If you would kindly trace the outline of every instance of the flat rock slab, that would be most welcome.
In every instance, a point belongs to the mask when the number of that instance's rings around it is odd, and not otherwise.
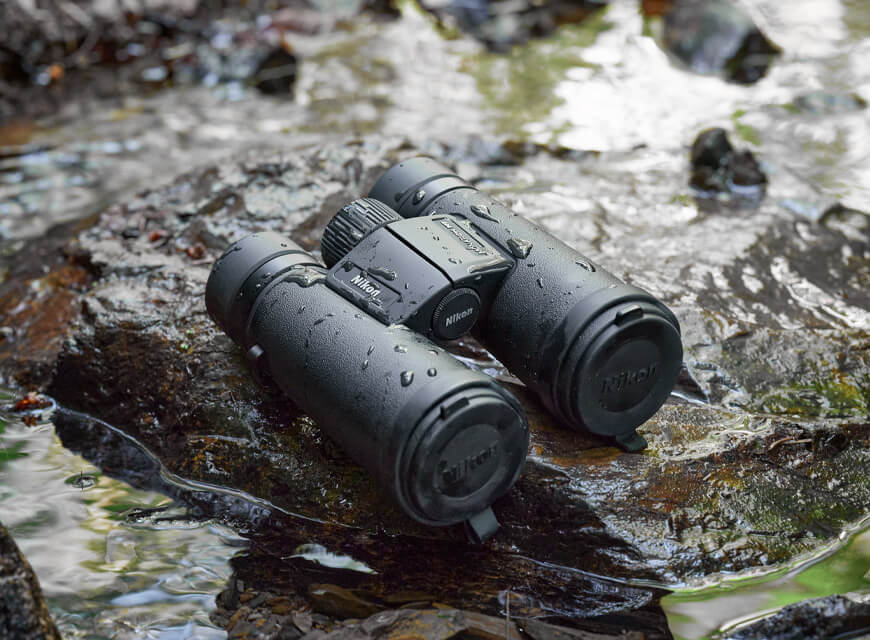
[[[775,614],[724,636],[725,640],[822,640],[835,637],[850,638],[867,637],[859,632],[870,632],[870,597],[866,594],[844,594],[803,601],[786,607]]]
[[[27,561],[22,555],[7,529],[0,522],[0,638],[26,638],[34,640],[60,640],[61,637],[51,618],[35,574]]]
[[[418,152],[401,141],[374,137],[321,148],[306,155],[266,152],[193,171],[104,212],[90,229],[35,240],[6,262],[7,276],[0,289],[4,328],[0,365],[7,382],[43,387],[62,404],[115,425],[147,446],[170,471],[182,477],[248,492],[291,520],[257,529],[250,554],[233,561],[238,576],[261,589],[294,590],[305,600],[310,584],[333,582],[384,609],[390,594],[401,589],[430,593],[431,601],[503,616],[507,597],[516,616],[597,620],[611,633],[622,612],[633,612],[657,638],[670,635],[656,603],[661,591],[644,585],[698,583],[747,568],[773,567],[812,555],[867,513],[870,502],[870,426],[868,422],[868,222],[864,214],[842,210],[817,223],[796,220],[771,204],[750,212],[687,212],[683,202],[660,205],[687,180],[682,164],[640,169],[630,156],[562,158],[542,152],[491,166],[466,157],[459,169],[594,259],[665,299],[683,324],[687,364],[675,397],[642,429],[651,447],[641,454],[626,454],[595,438],[561,429],[521,387],[514,387],[530,414],[533,431],[529,462],[517,486],[494,506],[505,529],[485,548],[465,545],[460,528],[432,529],[415,524],[379,492],[373,481],[288,401],[256,386],[239,350],[206,316],[202,295],[210,266],[228,243],[252,231],[279,230],[309,249],[317,247],[323,226],[340,206],[364,194],[386,167]],[[316,563],[294,557],[298,545],[315,542],[350,555],[376,573],[349,571],[325,581]],[[510,382],[510,376],[472,342],[455,346],[471,362]],[[103,440],[74,439],[74,447],[99,460]],[[61,438],[72,422],[58,419]]]

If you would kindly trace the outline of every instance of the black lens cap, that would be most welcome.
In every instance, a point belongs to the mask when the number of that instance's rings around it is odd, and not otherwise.
[[[682,365],[682,346],[679,332],[675,324],[656,307],[647,303],[625,302],[605,310],[586,328],[566,359],[560,376],[561,396],[568,411],[594,433],[624,438],[658,411],[671,392]]]
[[[479,296],[472,288],[460,288],[447,293],[437,305],[432,317],[432,330],[435,337],[444,340],[453,340],[465,335],[474,325],[479,315],[481,304]]]
[[[516,481],[526,455],[529,438],[528,424],[515,399],[509,403],[505,392],[493,388],[477,386],[454,392],[431,409],[418,425],[414,436],[402,458],[404,495],[422,520],[446,524],[467,520],[484,511]]]

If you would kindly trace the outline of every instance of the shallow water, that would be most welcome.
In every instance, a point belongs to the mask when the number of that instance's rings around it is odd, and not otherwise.
[[[303,61],[294,102],[265,98],[239,85],[186,88],[67,109],[54,118],[0,130],[0,237],[15,241],[37,235],[56,222],[86,217],[192,166],[263,145],[301,148],[331,137],[376,133],[408,137],[424,148],[447,141],[461,172],[463,161],[480,162],[495,139],[525,140],[602,153],[578,175],[542,179],[544,160],[535,175],[524,168],[488,171],[480,186],[498,193],[519,210],[590,240],[590,257],[621,255],[635,282],[665,296],[681,296],[678,278],[709,276],[680,259],[683,244],[719,236],[730,249],[756,241],[749,223],[736,219],[706,219],[685,184],[687,148],[699,130],[716,125],[729,129],[736,144],[755,150],[773,180],[762,216],[782,215],[817,219],[831,202],[870,211],[870,121],[865,110],[800,108],[794,99],[811,91],[870,96],[870,4],[862,0],[781,2],[758,0],[747,4],[770,36],[785,52],[766,78],[749,88],[677,69],[655,43],[656,22],[643,20],[634,1],[617,0],[603,13],[503,55],[487,53],[469,39],[445,39],[427,16],[406,4],[403,19],[386,25],[359,19],[350,31],[319,37],[294,36]],[[132,508],[167,508],[160,514],[176,515],[178,507],[167,498],[110,479],[59,444],[49,423],[28,427],[8,415],[1,447],[27,455],[0,456],[0,515],[36,569],[62,631],[72,636],[222,637],[207,621],[214,594],[224,586],[235,534],[219,525],[185,519],[129,521]],[[706,638],[722,627],[803,598],[869,588],[870,534],[864,529],[825,554],[764,578],[734,576],[720,586],[676,593],[664,601],[675,633],[682,638]],[[806,314],[832,326],[868,329],[867,311],[828,296],[783,263],[777,280],[802,300]],[[497,363],[471,346],[463,360],[507,381],[514,381]],[[785,328],[798,326],[806,319],[786,308],[776,320]],[[647,233],[648,224],[662,225],[659,237]],[[754,312],[748,305],[739,319],[752,321]],[[730,397],[748,400],[740,389]],[[82,489],[86,475],[96,482]]]
[[[31,426],[24,424],[22,414],[0,411],[0,516],[37,575],[55,621],[65,638],[146,638],[165,640],[188,638],[215,640],[227,635],[211,623],[208,616],[215,607],[214,597],[225,585],[230,572],[229,561],[242,542],[234,532],[223,525],[190,517],[187,511],[162,494],[137,489],[105,475],[86,460],[64,448],[47,418],[51,409],[37,412],[41,417]],[[12,397],[3,393],[0,403],[6,404]]]
[[[863,531],[843,536],[840,542],[814,560],[791,568],[785,568],[763,578],[746,577],[728,580],[716,587],[694,591],[677,592],[663,598],[662,604],[668,616],[670,626],[676,640],[697,640],[714,637],[716,632],[729,630],[770,614],[787,605],[806,599],[846,593],[870,593],[870,533],[865,524]]]

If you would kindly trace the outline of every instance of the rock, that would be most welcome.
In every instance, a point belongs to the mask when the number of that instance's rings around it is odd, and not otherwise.
[[[36,577],[27,561],[21,554],[17,546],[4,526],[0,522],[0,637],[14,639],[19,638],[31,640],[60,640],[61,637],[51,618]]]
[[[870,594],[846,594],[802,601],[785,607],[773,615],[725,634],[722,640],[823,640],[836,637],[859,637],[859,632],[867,632],[870,628]]]
[[[113,98],[120,95],[129,96],[167,86],[227,82],[249,83],[268,95],[292,96],[298,59],[289,50],[290,33],[309,34],[336,29],[337,17],[354,18],[362,11],[393,18],[397,13],[387,0],[375,0],[350,4],[351,11],[336,15],[332,4],[318,12],[307,0],[284,0],[270,14],[261,6],[188,0],[173,3],[165,0],[144,0],[132,6],[88,0],[74,3],[57,3],[36,11],[27,0],[11,0],[0,4],[0,23],[7,34],[0,54],[0,121],[43,116],[82,96]]]
[[[532,619],[521,622],[523,631],[534,640],[644,640],[644,634],[637,631],[630,631],[616,635],[593,633],[565,628]]]
[[[308,589],[314,609],[320,612],[340,619],[351,618],[365,618],[375,613],[381,609],[377,604],[366,600],[346,589],[335,585],[323,584],[311,584]]]
[[[548,0],[541,2],[526,0],[515,1],[509,0],[424,0],[420,6],[435,15],[442,24],[449,28],[458,28],[472,35],[493,51],[507,51],[514,45],[521,44],[532,38],[547,36],[555,30],[559,25],[580,22],[607,5],[606,0],[584,0],[580,1]]]
[[[297,59],[294,54],[282,48],[278,48],[273,50],[260,61],[253,76],[254,86],[263,93],[271,95],[292,95],[297,72]]]
[[[823,91],[811,91],[797,96],[789,106],[798,111],[814,115],[828,115],[860,111],[867,107],[867,102],[860,95],[853,93],[835,93]]]
[[[451,609],[425,609],[420,611],[408,610],[391,610],[378,613],[362,621],[343,625],[328,633],[314,631],[302,637],[308,640],[372,640],[394,638],[413,638],[421,640],[446,640],[459,637],[477,640],[523,640],[514,622],[470,612]]]
[[[707,74],[723,74],[728,80],[742,84],[752,84],[765,75],[774,58],[781,50],[767,38],[744,12],[734,3],[728,0],[678,0],[671,9],[664,14],[663,42],[666,49],[695,72]]]
[[[202,296],[210,264],[230,241],[254,230],[277,230],[313,249],[327,220],[346,202],[364,193],[387,166],[417,152],[402,141],[370,136],[364,141],[329,144],[303,154],[268,151],[201,168],[104,212],[92,227],[27,243],[17,255],[0,257],[9,275],[0,286],[0,300],[15,327],[45,315],[63,291],[68,317],[16,335],[15,348],[0,346],[0,370],[5,378],[48,390],[63,406],[54,419],[62,441],[109,473],[173,495],[203,516],[227,520],[251,538],[251,548],[231,561],[237,582],[219,600],[222,621],[244,607],[263,620],[287,614],[269,607],[271,597],[287,597],[291,607],[310,606],[309,585],[333,584],[380,608],[393,609],[395,593],[417,592],[410,606],[472,610],[501,619],[509,600],[511,615],[605,635],[641,627],[647,639],[671,637],[658,601],[663,589],[633,585],[702,582],[722,572],[771,567],[817,551],[865,515],[870,501],[870,434],[864,389],[870,370],[867,329],[867,222],[856,214],[841,212],[816,225],[786,218],[763,203],[755,214],[740,219],[711,216],[678,225],[664,217],[627,235],[622,204],[627,182],[645,194],[629,163],[617,166],[609,180],[595,174],[595,158],[579,173],[576,160],[540,152],[510,166],[475,166],[475,174],[513,184],[518,174],[539,176],[536,191],[554,184],[596,193],[610,208],[588,223],[573,212],[548,214],[538,192],[503,195],[508,202],[528,198],[527,210],[561,238],[622,271],[672,304],[683,326],[687,368],[678,394],[642,429],[651,446],[645,454],[626,454],[589,435],[560,428],[522,387],[513,387],[529,413],[533,434],[529,462],[516,488],[493,506],[505,528],[484,548],[466,543],[461,528],[434,529],[413,523],[379,491],[374,482],[287,400],[257,387],[239,350],[206,317]],[[327,566],[296,551],[315,542],[348,562]],[[242,492],[185,489],[166,473]],[[468,361],[508,377],[477,347]],[[679,166],[659,180],[679,189],[685,178]],[[64,269],[80,273],[76,286],[57,286]],[[25,268],[30,256],[44,256],[49,272]],[[126,435],[141,442],[160,459],[155,461]]]
[[[738,151],[733,148],[724,129],[712,128],[701,132],[694,141],[690,155],[692,170],[690,185],[705,193],[738,193],[743,196],[761,197],[763,185],[767,184],[767,178],[751,152],[747,150]]]

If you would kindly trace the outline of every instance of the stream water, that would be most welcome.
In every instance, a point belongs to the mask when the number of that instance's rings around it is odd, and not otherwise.
[[[47,411],[27,414],[36,419],[25,425],[22,414],[0,412],[0,515],[37,575],[55,621],[65,638],[146,638],[166,640],[186,638],[214,639],[226,636],[209,621],[208,614],[214,607],[214,596],[223,588],[230,574],[229,559],[244,542],[226,526],[190,517],[187,510],[162,494],[138,489],[106,475],[83,458],[70,452],[59,442]],[[13,396],[2,394],[0,403],[7,404]]]
[[[756,150],[769,169],[794,176],[794,192],[778,204],[795,215],[816,219],[830,202],[870,211],[870,124],[865,111],[847,108],[851,93],[870,99],[870,4],[863,0],[797,1],[755,0],[747,6],[785,53],[764,80],[750,87],[727,84],[718,78],[697,76],[675,67],[655,42],[656,25],[644,21],[634,1],[614,0],[605,12],[505,54],[488,53],[466,38],[448,38],[414,5],[404,4],[402,19],[387,24],[359,19],[349,31],[323,36],[299,36],[294,43],[303,60],[294,101],[276,101],[238,85],[173,88],[150,95],[72,105],[51,119],[0,128],[0,237],[9,250],[60,221],[83,218],[200,163],[270,144],[298,149],[328,138],[377,132],[407,137],[424,148],[436,141],[464,141],[465,150],[478,155],[488,139],[507,138],[611,154],[594,171],[643,174],[684,164],[688,146],[701,128],[722,125],[736,132],[736,143]],[[0,414],[0,515],[33,565],[61,630],[68,637],[224,638],[207,617],[230,571],[228,561],[243,541],[223,525],[192,519],[169,498],[113,480],[60,445],[47,418],[27,427],[17,414]],[[718,585],[676,591],[662,602],[677,638],[707,639],[722,629],[811,596],[870,590],[870,534],[865,523],[814,557],[764,576],[736,575]],[[635,198],[635,207],[656,206],[657,187],[641,178],[596,203],[564,184],[546,187],[554,215],[617,205]],[[837,98],[814,108],[797,108],[795,98],[812,92]],[[471,355],[466,361],[498,374],[486,357]],[[161,517],[134,517],[156,508]],[[698,213],[687,204],[687,220]],[[629,160],[619,154],[639,149]],[[532,183],[512,187],[534,191]]]

